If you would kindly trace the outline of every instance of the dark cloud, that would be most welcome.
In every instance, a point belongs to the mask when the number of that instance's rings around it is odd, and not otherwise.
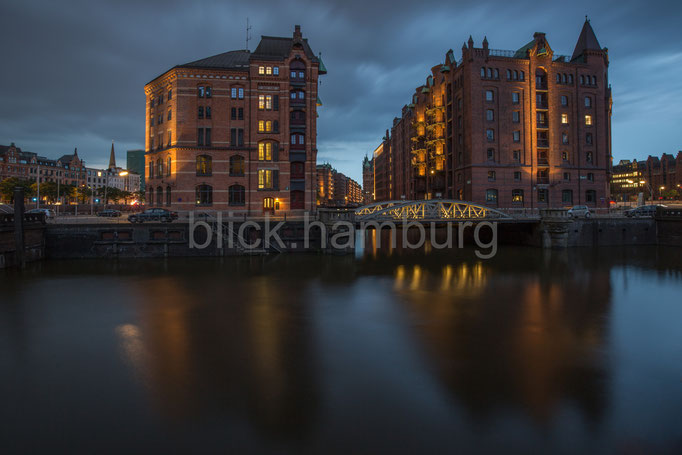
[[[676,2],[510,2],[375,1],[353,0],[330,2],[305,0],[242,2],[131,1],[7,1],[0,6],[4,33],[0,45],[3,65],[0,74],[0,143],[14,142],[28,150],[57,157],[77,147],[89,165],[105,165],[111,140],[116,140],[120,160],[126,149],[142,147],[144,132],[144,84],[174,65],[244,46],[246,16],[253,25],[252,50],[260,34],[290,36],[294,24],[301,24],[315,52],[322,52],[329,74],[323,78],[320,94],[323,101],[318,128],[319,161],[327,161],[359,180],[361,158],[373,150],[416,86],[422,84],[430,67],[440,62],[451,47],[458,57],[462,43],[472,34],[478,46],[486,34],[492,48],[516,49],[530,40],[534,31],[545,31],[554,51],[563,54],[571,54],[585,15],[589,15],[601,44],[610,48],[610,75],[614,96],[613,143],[615,159],[639,157],[682,149],[677,131],[681,110],[682,32],[678,24],[682,6]]]

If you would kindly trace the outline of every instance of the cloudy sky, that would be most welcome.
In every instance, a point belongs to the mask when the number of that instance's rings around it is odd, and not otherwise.
[[[294,24],[300,24],[314,51],[321,52],[329,74],[323,77],[319,93],[324,103],[318,123],[318,161],[328,161],[343,172],[360,181],[362,157],[373,150],[416,86],[423,83],[430,67],[443,61],[446,50],[453,48],[459,59],[461,46],[471,33],[478,47],[486,34],[492,49],[516,49],[532,39],[533,31],[544,31],[556,54],[571,54],[587,14],[602,46],[610,48],[610,77],[614,99],[613,132],[613,159],[639,158],[682,150],[682,28],[679,24],[682,8],[681,2],[601,1],[542,2],[393,0],[385,2],[362,0],[213,1],[141,0],[96,1],[0,0],[2,69],[0,73],[0,145],[14,142],[25,150],[56,158],[77,148],[89,167],[106,166],[111,140],[115,140],[118,160],[125,163],[125,150],[143,147],[145,101],[143,84],[174,65],[243,47],[247,15],[253,25],[251,51],[261,35],[291,36]]]

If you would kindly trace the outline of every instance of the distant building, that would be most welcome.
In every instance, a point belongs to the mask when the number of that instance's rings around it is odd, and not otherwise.
[[[611,189],[611,196],[615,201],[620,202],[636,201],[640,192],[643,192],[649,198],[649,191],[646,183],[644,179],[646,176],[646,162],[639,162],[636,160],[621,160],[617,165],[613,165],[612,170]]]
[[[122,191],[127,191],[132,193],[141,191],[142,179],[142,175],[129,169],[124,169],[117,166],[116,161],[113,140],[110,153],[109,165],[107,169],[103,169],[87,168],[87,186],[91,189],[95,191],[106,186],[110,188],[116,188]],[[143,156],[143,170],[144,168],[144,153]]]
[[[86,184],[86,171],[84,163],[79,157],[76,148],[73,154],[64,155],[56,160],[40,156],[35,153],[23,151],[13,143],[9,146],[0,146],[0,181],[13,177],[34,182],[54,182],[63,185],[72,185],[76,187]]]
[[[127,153],[127,161],[126,166],[129,172],[135,173],[141,176],[140,189],[145,192],[145,150],[128,150]]]
[[[374,159],[369,159],[366,155],[363,161],[363,181],[362,185],[363,191],[363,204],[369,204],[374,202]]]
[[[590,22],[585,21],[571,57],[555,54],[544,33],[535,33],[531,41],[517,50],[497,50],[489,48],[487,38],[477,49],[471,36],[463,46],[461,60],[457,60],[452,49],[445,53],[444,62],[432,67],[424,85],[418,86],[412,98],[374,153],[375,200],[443,198],[472,201],[494,207],[519,207],[532,208],[584,204],[594,207],[606,207],[608,198],[611,169],[611,90],[608,77],[608,51],[599,44]]]
[[[317,204],[321,206],[326,206],[331,205],[334,197],[334,178],[333,174],[335,172],[330,163],[326,163],[316,166],[317,178]]]

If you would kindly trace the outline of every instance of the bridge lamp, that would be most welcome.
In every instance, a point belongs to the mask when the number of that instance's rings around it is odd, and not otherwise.
[[[662,192],[665,188],[665,186],[660,186],[659,190],[660,189]]]

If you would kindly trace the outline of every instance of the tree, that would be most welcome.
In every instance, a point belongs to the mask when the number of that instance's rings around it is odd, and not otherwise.
[[[58,187],[56,182],[44,182],[40,184],[39,191],[41,199],[45,198],[48,202],[57,200],[57,191]],[[38,184],[34,182],[31,186],[34,195],[38,195]]]
[[[141,190],[140,190],[133,193],[133,197],[139,201],[137,202],[144,203],[145,199],[145,192]]]
[[[85,186],[82,186],[77,189],[77,196],[79,200],[79,202],[83,204],[87,203],[89,199],[92,195],[93,193],[91,189]]]
[[[15,177],[11,177],[0,182],[0,195],[2,199],[10,203],[14,202],[14,187],[20,187],[24,188],[24,194],[26,198],[31,198],[34,194],[30,180],[23,180]]]

